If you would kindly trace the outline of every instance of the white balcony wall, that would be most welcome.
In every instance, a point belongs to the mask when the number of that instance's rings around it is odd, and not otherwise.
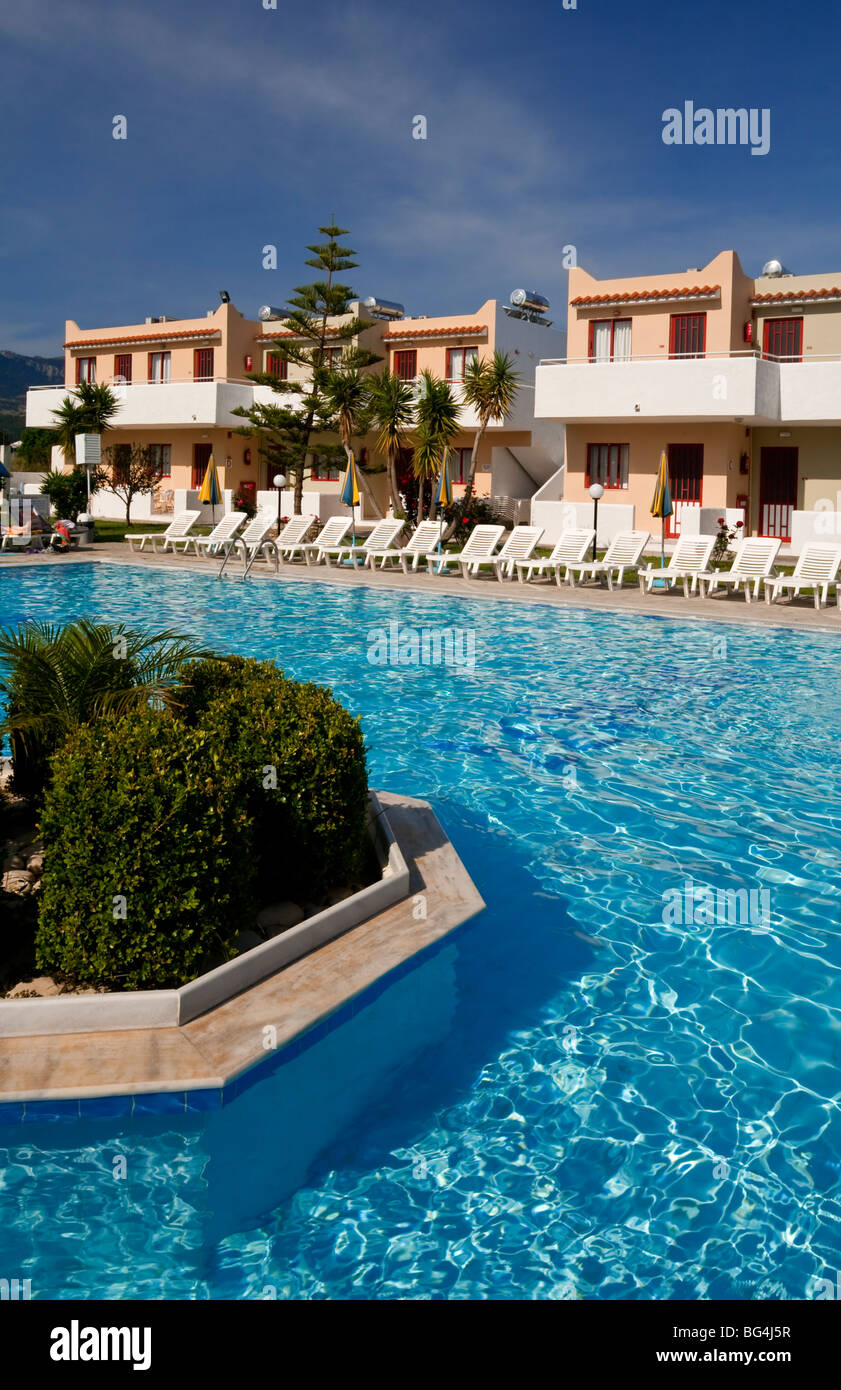
[[[775,364],[779,372],[780,408],[779,419],[789,423],[838,424],[841,419],[841,360]]]
[[[657,359],[597,364],[589,362],[540,364],[536,372],[535,416],[569,422],[600,420],[623,422],[691,419],[716,421],[740,417],[749,422],[757,417],[757,366],[773,368],[776,364],[760,363],[754,356],[677,360]]]
[[[255,388],[249,383],[215,382],[172,382],[157,384],[141,383],[114,389],[118,399],[118,409],[113,420],[116,429],[169,427],[220,426],[230,428],[244,423],[230,413],[234,407],[249,406],[254,398]],[[54,424],[53,413],[73,388],[62,386],[30,390],[27,394],[27,427],[48,427]]]

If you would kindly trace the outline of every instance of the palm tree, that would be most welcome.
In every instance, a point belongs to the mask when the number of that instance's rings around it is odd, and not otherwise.
[[[320,383],[321,393],[350,464],[353,458],[352,441],[354,436],[364,435],[370,424],[371,413],[368,380],[357,366],[351,365],[335,370],[324,369]],[[373,495],[364,468],[359,466],[357,472],[360,482],[377,517],[382,520],[382,510]]]
[[[387,464],[388,484],[391,509],[396,514],[400,509],[400,500],[397,483],[396,467],[400,451],[409,446],[411,439],[410,431],[415,417],[415,397],[411,387],[406,380],[385,370],[380,376],[368,378],[368,391],[372,416],[371,422],[379,431],[376,443],[377,450],[386,457]]]
[[[33,620],[15,629],[0,630],[0,695],[5,696],[6,712],[0,720],[0,735],[10,738],[16,791],[24,795],[39,795],[48,781],[50,756],[57,751],[66,736],[81,725],[121,716],[125,711],[151,704],[160,707],[176,707],[189,661],[212,655],[192,639],[170,630],[152,634],[85,618],[63,626]]]
[[[74,466],[76,461],[75,446],[75,435],[81,433],[103,434],[110,428],[119,406],[116,396],[107,385],[81,381],[75,389],[74,394],[66,396],[58,409],[52,412],[56,422],[57,434],[56,441],[62,449],[67,464]]]
[[[495,351],[491,359],[481,361],[476,357],[470,360],[465,367],[463,381],[463,402],[474,409],[477,416],[477,425],[472,449],[469,474],[464,494],[456,510],[456,515],[447,533],[448,539],[466,510],[473,492],[480,442],[491,420],[501,420],[511,412],[522,378],[514,368],[510,355]]]
[[[418,521],[422,521],[424,492],[427,479],[433,482],[430,516],[434,519],[436,508],[434,493],[434,480],[440,473],[450,447],[459,432],[459,406],[447,381],[437,378],[426,369],[421,375],[421,384],[417,407],[417,442],[414,449],[413,470],[419,481]]]

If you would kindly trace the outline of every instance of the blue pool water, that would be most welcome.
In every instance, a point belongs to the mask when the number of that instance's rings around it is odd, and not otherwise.
[[[220,648],[276,659],[291,675],[323,682],[365,723],[372,785],[429,798],[488,903],[487,910],[365,1010],[219,1111],[21,1124],[0,1129],[0,1276],[31,1277],[33,1297],[322,1298],[806,1298],[839,1268],[841,1227],[841,871],[841,782],[836,771],[836,735],[841,719],[840,638],[537,606],[488,604],[310,583],[221,585],[209,576],[152,574],[101,565],[37,567],[0,573],[0,622],[91,615],[194,631]],[[368,662],[369,635],[395,618],[414,627],[455,625],[475,634],[475,667],[383,667]],[[664,896],[691,880],[708,888],[766,891],[771,920],[742,925],[664,921]]]

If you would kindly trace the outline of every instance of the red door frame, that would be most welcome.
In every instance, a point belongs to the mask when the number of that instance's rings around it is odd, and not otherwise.
[[[212,452],[212,444],[202,443],[194,443],[193,451],[192,489],[199,489],[203,482],[210,456]]]
[[[797,492],[799,472],[799,448],[795,446],[762,446],[760,452],[759,524],[758,532],[760,536],[775,537],[787,543],[791,538],[791,515],[797,504]],[[766,530],[765,521],[772,522]],[[766,518],[766,506],[771,514]]]
[[[703,482],[704,448],[703,444],[668,444],[667,449],[670,485],[673,510],[666,524],[666,537],[675,538],[680,535],[680,513],[685,506],[701,506],[703,498]],[[689,451],[698,451],[693,459],[689,457]]]
[[[803,317],[793,317],[784,319],[768,319],[764,321],[763,336],[763,356],[767,357],[772,356],[777,360],[792,361],[802,361],[803,325]],[[795,341],[796,349],[793,353],[783,352],[771,353],[769,347],[772,327],[776,329],[788,328],[796,325]]]

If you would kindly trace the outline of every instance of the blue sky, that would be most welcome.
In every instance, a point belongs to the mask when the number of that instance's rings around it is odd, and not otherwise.
[[[360,267],[349,276],[355,290],[401,301],[413,313],[469,312],[521,284],[549,295],[556,321],[563,321],[567,279],[562,247],[574,244],[580,265],[600,276],[683,270],[734,246],[750,274],[772,255],[800,273],[841,269],[838,61],[841,21],[838,6],[708,0],[704,4],[582,0],[570,11],[560,1],[436,0],[358,0],[267,10],[256,0],[0,0],[0,149],[0,348],[49,354],[59,350],[67,317],[85,327],[141,321],[149,314],[195,315],[216,306],[220,288],[249,316],[307,279],[303,247],[332,212],[350,230]],[[747,147],[664,146],[662,113],[688,99],[696,105],[771,108],[771,152],[758,158]],[[261,269],[265,244],[278,246],[278,270]],[[428,139],[412,140],[412,117],[427,117]],[[127,117],[127,140],[111,138],[116,114]]]

